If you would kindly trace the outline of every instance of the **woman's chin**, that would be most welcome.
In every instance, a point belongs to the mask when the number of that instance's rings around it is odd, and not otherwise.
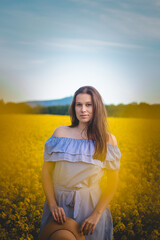
[[[79,122],[84,122],[82,123],[87,122],[85,123],[89,122],[89,119],[85,118],[87,119],[81,119],[83,118],[79,119]]]

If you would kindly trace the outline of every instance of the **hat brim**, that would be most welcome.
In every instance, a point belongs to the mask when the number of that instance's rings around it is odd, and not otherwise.
[[[85,240],[85,237],[81,231],[80,233],[80,225],[74,220],[70,218],[66,217],[66,219],[65,223],[61,224],[58,223],[52,220],[46,225],[42,231],[41,235],[40,236],[40,240],[47,240],[55,233],[59,230],[65,230],[71,232],[73,236],[77,240]]]

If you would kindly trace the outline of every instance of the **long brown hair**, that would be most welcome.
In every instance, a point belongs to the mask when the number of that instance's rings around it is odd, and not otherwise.
[[[78,126],[79,122],[79,121],[76,116],[75,108],[76,100],[76,96],[81,93],[86,93],[90,95],[91,95],[93,107],[93,118],[88,122],[87,133],[88,140],[95,140],[95,151],[93,157],[95,159],[97,159],[103,161],[105,160],[107,151],[107,142],[109,138],[108,132],[109,134],[107,119],[107,112],[102,100],[101,96],[97,90],[94,87],[90,86],[83,86],[78,89],[75,93],[73,97],[72,102],[69,109],[69,113],[71,118],[71,122],[72,124],[68,127],[73,127]]]

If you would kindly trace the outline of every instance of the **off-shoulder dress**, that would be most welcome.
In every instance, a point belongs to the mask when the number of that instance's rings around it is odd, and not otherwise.
[[[43,157],[44,161],[48,161],[55,162],[55,165],[53,173],[53,179],[55,196],[57,204],[64,209],[66,216],[76,220],[81,225],[84,220],[92,213],[100,198],[101,194],[101,190],[99,184],[105,169],[109,169],[116,170],[120,168],[121,153],[119,147],[116,145],[107,144],[107,151],[106,158],[104,162],[93,158],[95,141],[90,141],[90,149],[89,146],[89,140],[85,139],[79,139],[64,137],[58,137],[52,136],[45,142],[45,148]],[[107,206],[98,223],[93,234],[85,236],[86,240],[111,240],[113,233],[113,222],[109,206]],[[53,219],[46,200],[45,199],[40,227],[40,233],[46,224]]]

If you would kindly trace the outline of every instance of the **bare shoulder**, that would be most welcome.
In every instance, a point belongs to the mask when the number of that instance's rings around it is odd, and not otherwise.
[[[68,131],[68,127],[66,126],[60,126],[56,128],[52,135],[52,136],[59,137],[65,137],[67,135]]]
[[[117,140],[115,136],[113,134],[109,133],[109,137],[108,144],[117,145]]]

